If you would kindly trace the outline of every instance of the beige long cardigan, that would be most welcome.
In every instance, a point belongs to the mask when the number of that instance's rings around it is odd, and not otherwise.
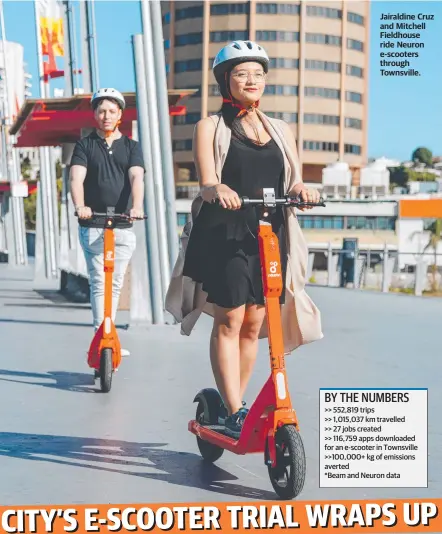
[[[301,346],[323,338],[320,312],[305,290],[308,255],[308,248],[303,234],[298,222],[294,208],[287,208],[286,215],[287,249],[288,253],[285,302],[281,311],[286,355]],[[186,250],[192,226],[204,201],[199,194],[192,203],[191,220],[184,228],[181,237],[180,252],[173,270],[170,283],[166,297],[165,308],[181,326],[181,334],[189,336],[198,319],[203,312],[213,317],[213,304],[206,302],[207,294],[198,283],[182,275]],[[285,139],[284,130],[286,126],[281,120],[271,118],[258,110],[259,115],[270,135],[275,141],[283,153],[285,174],[285,193],[293,190],[294,186],[302,182],[298,156],[291,148]],[[231,131],[225,124],[221,114],[211,116],[215,123],[214,152],[216,173],[219,181],[230,143]],[[263,338],[267,337],[267,322],[264,321],[259,337]]]

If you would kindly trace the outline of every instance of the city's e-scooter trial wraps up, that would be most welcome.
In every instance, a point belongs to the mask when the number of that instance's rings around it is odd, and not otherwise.
[[[89,366],[93,369],[95,378],[100,378],[100,383],[101,391],[105,393],[109,392],[111,388],[113,373],[118,370],[122,360],[120,340],[114,323],[112,317],[112,282],[114,269],[115,253],[115,242],[114,229],[118,221],[123,221],[134,220],[128,214],[122,213],[115,213],[115,208],[108,207],[106,213],[93,212],[91,217],[99,217],[104,219],[104,258],[103,267],[105,275],[104,280],[104,320],[95,333],[89,348],[87,361]],[[147,219],[147,216],[137,218],[137,220]]]
[[[226,435],[224,426],[219,424],[219,419],[226,413],[222,398],[216,389],[208,388],[201,390],[193,400],[197,402],[196,419],[189,421],[188,430],[197,436],[197,442],[202,458],[213,463],[220,458],[225,450],[236,454],[263,453],[272,486],[279,497],[285,499],[294,499],[302,490],[305,482],[306,462],[304,447],[299,431],[299,422],[291,402],[285,365],[285,356],[281,318],[280,297],[283,288],[280,256],[278,239],[272,228],[271,219],[278,206],[288,208],[310,206],[326,206],[322,200],[318,203],[301,202],[298,197],[276,198],[274,189],[264,189],[262,198],[255,199],[241,198],[242,208],[252,205],[263,206],[260,210],[258,240],[265,302],[271,374],[249,410],[244,421],[240,437],[236,439]]]

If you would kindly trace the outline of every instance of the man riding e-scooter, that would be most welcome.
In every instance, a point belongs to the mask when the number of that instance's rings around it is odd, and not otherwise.
[[[132,219],[143,218],[144,174],[144,160],[139,143],[122,134],[118,128],[126,104],[123,95],[113,88],[103,88],[94,93],[91,99],[91,105],[97,125],[96,130],[76,143],[71,161],[70,176],[70,189],[79,223],[79,238],[85,257],[90,282],[90,296],[95,332],[100,327],[104,317],[104,287],[103,250],[104,222],[102,217],[92,217],[94,212],[105,213],[108,207],[114,207],[116,213],[128,213],[130,217],[127,221],[118,221],[114,230],[115,236],[115,254],[112,290],[112,314],[115,321],[120,294],[127,268],[136,246],[136,238],[132,228]],[[122,349],[121,353],[124,357],[130,354],[127,350]]]

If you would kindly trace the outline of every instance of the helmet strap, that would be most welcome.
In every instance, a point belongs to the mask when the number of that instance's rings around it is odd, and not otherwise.
[[[99,129],[104,135],[104,136],[106,139],[112,136],[114,132],[115,132],[122,122],[120,119],[116,124],[113,130],[111,131],[106,131]]]

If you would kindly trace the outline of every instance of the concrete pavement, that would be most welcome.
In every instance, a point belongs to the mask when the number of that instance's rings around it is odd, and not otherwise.
[[[180,336],[178,325],[120,330],[123,346],[131,351],[114,378],[111,393],[101,394],[86,363],[86,351],[91,339],[91,313],[88,305],[69,304],[49,291],[33,292],[31,268],[15,270],[0,264],[0,501],[3,505],[42,504],[190,502],[265,500],[276,500],[261,455],[236,456],[227,452],[214,466],[207,468],[202,463],[194,436],[187,431],[187,424],[196,412],[192,399],[199,389],[213,385],[207,347],[211,322],[204,316],[191,337]],[[298,414],[308,462],[306,486],[299,499],[416,498],[439,498],[442,490],[442,432],[439,421],[442,409],[441,376],[441,300],[339,289],[311,287],[308,292],[322,311],[325,338],[294,353],[287,361],[292,399]],[[429,489],[319,489],[319,387],[429,387]],[[264,340],[246,399],[250,405],[270,371]],[[117,322],[124,325],[126,317],[122,313]]]

